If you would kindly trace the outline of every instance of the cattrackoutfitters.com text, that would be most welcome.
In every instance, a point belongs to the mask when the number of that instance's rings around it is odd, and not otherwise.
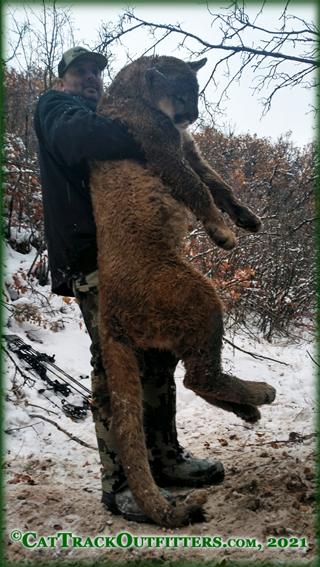
[[[133,536],[129,533],[123,532],[115,536],[105,536],[87,537],[75,536],[71,533],[67,532],[60,532],[53,536],[42,537],[38,538],[36,532],[29,532],[22,534],[20,530],[13,530],[11,533],[11,540],[15,542],[21,541],[22,545],[27,548],[53,548],[57,547],[66,548],[85,548],[89,547],[96,548],[158,548],[162,547],[173,548],[177,547],[188,548],[254,548],[259,551],[263,548],[263,545],[255,539],[231,538],[224,542],[220,536]],[[282,548],[287,547],[300,548],[308,547],[305,538],[298,539],[293,537],[289,539],[283,537],[278,539],[272,537],[267,540],[266,547],[278,547]]]
[[[107,536],[87,537],[75,536],[71,533],[65,532],[61,532],[53,536],[49,536],[37,538],[37,534],[33,532],[27,532],[19,538],[25,548],[41,547],[69,547],[124,548],[134,547],[136,548],[183,547],[196,547],[209,548],[232,547],[250,547],[260,549],[262,547],[256,539],[229,539],[225,544],[220,536],[213,537],[205,536],[133,536],[126,532],[120,533],[116,536]],[[16,535],[13,539],[17,541]]]

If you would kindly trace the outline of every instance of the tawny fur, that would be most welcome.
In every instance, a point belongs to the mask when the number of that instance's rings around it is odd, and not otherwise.
[[[222,306],[211,281],[184,261],[180,253],[181,241],[187,230],[189,210],[202,220],[206,231],[215,243],[225,248],[232,248],[236,243],[233,232],[226,226],[217,206],[229,214],[238,225],[255,233],[261,226],[260,219],[234,197],[232,190],[200,156],[190,135],[184,129],[197,118],[198,87],[195,73],[205,63],[188,64],[171,57],[144,57],[124,68],[117,76],[99,105],[99,112],[126,125],[145,153],[146,161],[125,160],[98,162],[92,165],[91,182],[92,199],[97,230],[99,277],[101,345],[111,399],[114,423],[121,460],[134,498],[144,511],[158,524],[168,527],[181,526],[200,508],[197,501],[173,508],[158,491],[149,469],[142,422],[141,386],[135,350],[148,348],[169,349],[184,363],[186,370],[184,384],[210,403],[235,413],[247,421],[255,421],[261,417],[256,406],[274,401],[275,390],[266,383],[243,381],[223,373],[220,360],[223,333]],[[184,106],[177,97],[179,91],[185,100]]]

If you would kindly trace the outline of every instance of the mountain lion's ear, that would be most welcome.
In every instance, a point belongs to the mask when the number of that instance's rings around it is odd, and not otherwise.
[[[155,68],[150,68],[145,71],[145,78],[147,85],[149,89],[156,88],[157,86],[162,87],[167,85],[168,81],[167,77],[162,73]]]
[[[192,62],[188,62],[188,64],[191,68],[192,70],[196,72],[202,68],[206,63],[207,62],[207,58],[204,58],[198,61]]]

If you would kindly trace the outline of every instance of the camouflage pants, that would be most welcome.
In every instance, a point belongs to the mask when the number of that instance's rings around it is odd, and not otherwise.
[[[154,475],[161,472],[161,467],[176,463],[176,455],[181,452],[178,442],[175,422],[176,404],[176,390],[173,376],[177,361],[174,355],[168,351],[159,351],[154,348],[143,352],[139,350],[136,354],[140,370],[143,398],[144,426],[150,466]],[[78,302],[91,340],[92,390],[92,413],[95,426],[100,456],[103,467],[102,480],[102,489],[107,492],[116,491],[126,484],[126,479],[119,456],[113,422],[106,376],[103,365],[100,345],[99,324],[98,270],[88,275],[80,277],[73,281],[73,290]]]

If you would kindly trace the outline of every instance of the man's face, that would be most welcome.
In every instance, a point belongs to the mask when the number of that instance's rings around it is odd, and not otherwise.
[[[57,86],[60,91],[85,97],[98,102],[103,93],[103,86],[100,69],[91,59],[80,59],[82,60],[73,62],[64,74],[62,78],[57,80]]]

